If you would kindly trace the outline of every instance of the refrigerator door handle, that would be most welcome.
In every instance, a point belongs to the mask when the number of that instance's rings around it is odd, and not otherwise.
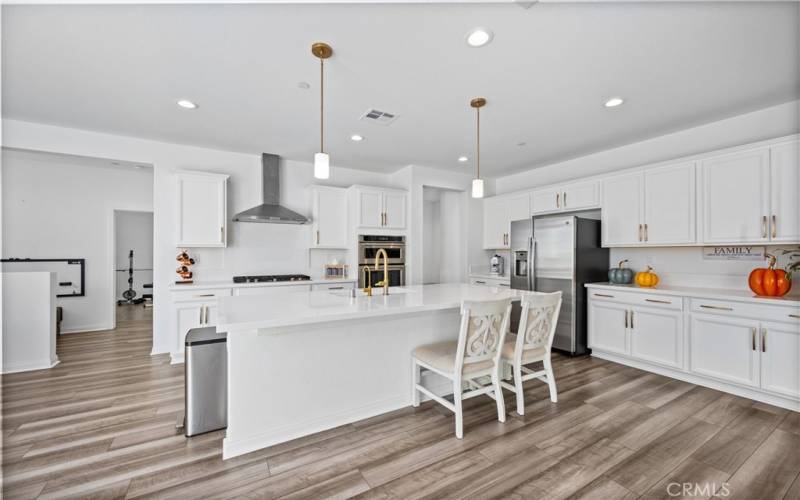
[[[528,247],[528,287],[527,287],[529,291],[534,291],[535,277],[535,254],[536,244],[534,239],[531,236],[528,240],[529,249]]]

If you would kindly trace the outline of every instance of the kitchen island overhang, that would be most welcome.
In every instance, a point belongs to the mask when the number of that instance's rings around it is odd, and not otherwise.
[[[228,332],[228,426],[223,444],[223,458],[229,458],[411,405],[411,353],[414,348],[429,343],[457,339],[462,300],[516,299],[528,292],[463,284],[411,286],[382,295],[349,297],[346,293],[326,291],[297,291],[270,297],[256,296],[225,297],[219,300],[220,330]],[[422,384],[439,394],[452,393],[452,385],[432,374],[423,377]]]

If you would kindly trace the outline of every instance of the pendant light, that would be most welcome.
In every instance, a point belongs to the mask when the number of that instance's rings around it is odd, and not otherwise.
[[[313,55],[320,60],[320,145],[319,152],[315,153],[314,158],[314,177],[320,179],[328,179],[330,175],[330,158],[328,154],[324,152],[324,118],[323,114],[324,106],[324,60],[332,56],[333,51],[330,45],[323,42],[318,42],[313,44],[311,50]]]
[[[484,198],[484,181],[480,177],[480,108],[486,104],[486,98],[473,98],[470,103],[471,107],[476,108],[477,120],[477,130],[476,153],[476,177],[472,182],[472,198]]]

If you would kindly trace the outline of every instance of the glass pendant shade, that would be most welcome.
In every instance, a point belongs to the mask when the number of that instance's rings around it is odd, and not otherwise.
[[[472,184],[472,198],[484,198],[484,183],[483,179],[473,179]]]
[[[314,158],[314,177],[318,179],[328,179],[330,175],[330,161],[328,153],[319,153],[315,153]]]

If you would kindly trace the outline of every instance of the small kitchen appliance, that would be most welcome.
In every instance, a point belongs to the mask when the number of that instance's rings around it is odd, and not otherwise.
[[[504,258],[497,254],[492,256],[490,263],[490,274],[498,276],[503,275],[504,269]]]

